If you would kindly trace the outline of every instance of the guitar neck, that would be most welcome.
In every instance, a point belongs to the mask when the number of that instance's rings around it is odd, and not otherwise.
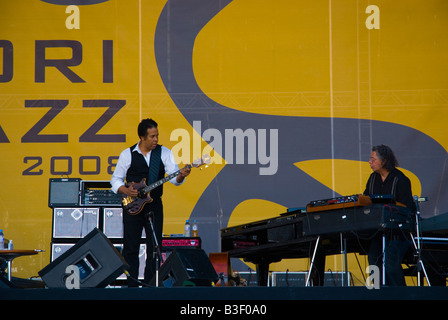
[[[144,188],[143,192],[146,193],[147,193],[161,185],[175,177],[177,177],[181,172],[181,170],[179,170],[175,172],[155,182]],[[188,165],[184,167],[187,168],[191,168],[191,165]]]

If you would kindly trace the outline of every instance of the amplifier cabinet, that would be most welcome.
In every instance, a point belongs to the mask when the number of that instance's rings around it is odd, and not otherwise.
[[[58,258],[60,256],[64,253],[74,245],[74,243],[52,243],[51,258],[51,262]]]
[[[53,238],[75,238],[79,239],[84,237],[95,228],[99,228],[99,208],[62,208],[58,207],[53,209]]]
[[[104,226],[103,231],[105,235],[109,238],[123,238],[123,212],[122,208],[103,208],[103,216]]]
[[[177,248],[196,248],[200,249],[201,247],[201,238],[199,237],[163,237],[162,242],[162,247],[164,251],[168,251],[173,250]]]
[[[110,181],[88,181],[82,180],[80,184],[80,206],[100,206],[105,207],[110,206],[115,207],[120,206],[122,202],[120,194],[115,194],[111,189]]]
[[[55,207],[78,206],[80,201],[80,185],[81,179],[77,178],[70,178],[64,179],[50,178],[49,183],[49,193],[48,206],[52,208]]]
[[[103,231],[106,236],[111,239],[123,239],[123,208],[119,208],[103,207]],[[142,238],[146,238],[146,234],[143,228],[142,234]]]

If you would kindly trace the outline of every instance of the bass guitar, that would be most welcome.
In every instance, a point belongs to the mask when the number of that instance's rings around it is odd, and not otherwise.
[[[141,212],[145,204],[152,202],[153,200],[150,195],[150,191],[160,186],[166,182],[178,176],[182,172],[179,170],[153,183],[148,186],[145,178],[139,182],[133,184],[133,187],[138,190],[138,196],[134,197],[129,196],[125,194],[121,194],[122,200],[122,206],[125,213],[132,215],[136,215]],[[207,155],[200,159],[193,161],[193,163],[184,167],[185,168],[198,168],[209,163],[210,163],[210,157]],[[125,185],[128,187],[132,184],[129,183]]]

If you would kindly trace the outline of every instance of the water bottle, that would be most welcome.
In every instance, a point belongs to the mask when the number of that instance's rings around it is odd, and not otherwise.
[[[187,221],[186,219],[185,227],[184,231],[185,229],[184,236],[187,237],[191,237],[191,227],[188,219]]]
[[[0,229],[0,250],[4,250],[5,249],[4,244],[4,236],[3,231],[4,230]]]
[[[198,237],[198,227],[197,222],[195,219],[192,226],[192,237]]]

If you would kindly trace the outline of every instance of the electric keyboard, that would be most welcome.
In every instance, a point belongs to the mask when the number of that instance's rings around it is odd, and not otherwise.
[[[308,258],[310,253],[310,244],[314,243],[319,236],[327,240],[321,242],[327,254],[340,254],[339,237],[342,232],[348,240],[348,252],[357,252],[361,250],[357,241],[349,241],[361,234],[364,236],[390,229],[400,229],[406,232],[412,231],[414,227],[413,216],[407,209],[401,206],[382,204],[371,204],[366,206],[353,206],[321,211],[304,212],[300,210],[268,219],[230,227],[221,230],[221,252],[228,252],[230,257],[239,258],[256,264],[258,280],[261,286],[266,284],[270,263],[279,261],[286,258]]]

